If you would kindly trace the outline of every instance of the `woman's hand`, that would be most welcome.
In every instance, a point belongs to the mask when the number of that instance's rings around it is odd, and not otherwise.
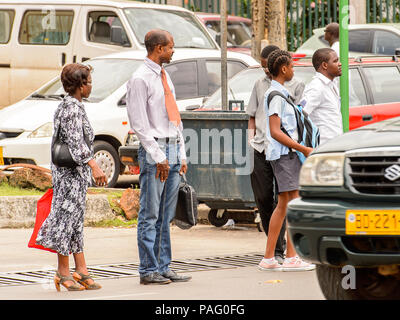
[[[93,179],[95,180],[95,184],[98,186],[106,186],[108,182],[107,183],[107,178],[94,159],[93,159],[88,162],[88,164],[92,170]]]

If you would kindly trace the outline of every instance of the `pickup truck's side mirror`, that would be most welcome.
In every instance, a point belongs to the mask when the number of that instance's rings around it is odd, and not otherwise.
[[[126,95],[124,95],[119,101],[117,105],[121,107],[126,107]]]
[[[395,50],[395,54],[396,56],[400,56],[400,48],[396,48]]]

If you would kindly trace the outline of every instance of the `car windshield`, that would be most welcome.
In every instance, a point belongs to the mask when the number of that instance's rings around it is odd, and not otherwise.
[[[175,48],[190,48],[215,49],[216,47],[211,38],[191,13],[180,11],[164,10],[160,10],[140,8],[127,8],[124,11],[131,27],[137,38],[143,46],[144,44],[144,38],[146,33],[150,30],[156,28],[166,30],[171,33],[174,39]]]
[[[231,80],[228,81],[228,100],[243,100],[246,108],[250,99],[251,93],[256,81],[265,75],[265,74],[262,68],[249,68],[234,76]],[[295,66],[295,79],[302,82],[306,84],[310,82],[312,78],[315,74],[314,68],[307,66]],[[215,93],[208,98],[202,107],[202,108],[207,109],[221,109],[221,89],[218,89]]]
[[[90,97],[86,100],[89,102],[99,102],[107,97],[129,80],[133,73],[139,66],[142,62],[142,60],[122,59],[97,59],[85,62],[84,64],[90,64],[93,68],[92,75],[92,91]],[[34,93],[31,98],[35,99],[42,98],[60,98],[66,94],[61,83],[60,77],[57,77],[42,89]]]

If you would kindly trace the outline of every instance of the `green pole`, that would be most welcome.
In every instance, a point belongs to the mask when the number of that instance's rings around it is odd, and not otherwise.
[[[340,59],[342,66],[342,75],[340,78],[340,86],[341,108],[342,117],[343,125],[343,132],[349,131],[349,72],[348,53],[349,49],[348,32],[349,10],[349,0],[340,0],[339,5],[339,21],[340,29],[339,33],[340,39],[339,38],[340,48]]]

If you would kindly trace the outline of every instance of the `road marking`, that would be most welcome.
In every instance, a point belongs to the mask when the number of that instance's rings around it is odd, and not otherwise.
[[[76,300],[90,300],[103,299],[107,299],[118,298],[132,296],[132,297],[134,296],[151,295],[158,294],[154,292],[153,293],[152,292],[148,293],[144,293],[128,294],[123,295],[107,296],[96,297],[81,299],[73,299]]]

